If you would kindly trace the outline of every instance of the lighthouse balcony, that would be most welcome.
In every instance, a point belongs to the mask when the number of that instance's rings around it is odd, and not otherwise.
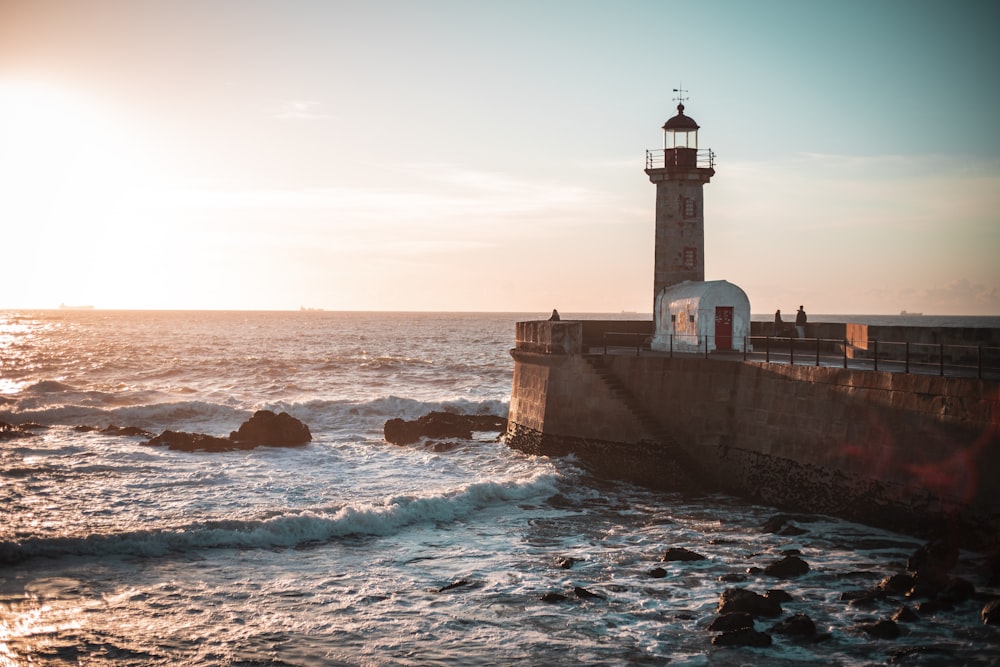
[[[666,149],[651,149],[646,151],[646,169],[697,168],[714,169],[715,153],[710,149],[700,149],[678,147]]]

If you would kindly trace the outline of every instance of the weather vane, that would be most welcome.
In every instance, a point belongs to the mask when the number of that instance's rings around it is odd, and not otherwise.
[[[689,98],[684,96],[684,93],[690,92],[679,86],[678,88],[674,88],[672,92],[678,93],[674,100],[682,104]]]

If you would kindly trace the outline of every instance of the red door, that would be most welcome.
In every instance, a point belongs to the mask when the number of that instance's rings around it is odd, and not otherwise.
[[[729,350],[733,349],[732,341],[733,329],[733,307],[716,307],[715,314],[715,327],[716,349],[721,350]]]

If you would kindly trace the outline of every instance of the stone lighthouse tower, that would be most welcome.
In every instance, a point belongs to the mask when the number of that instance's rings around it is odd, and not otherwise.
[[[686,281],[705,281],[704,248],[703,185],[709,182],[714,173],[714,155],[711,150],[698,150],[698,125],[694,119],[684,113],[685,109],[682,96],[677,107],[677,114],[663,124],[663,149],[648,150],[645,173],[656,186],[654,284],[654,308],[657,296],[664,288]]]

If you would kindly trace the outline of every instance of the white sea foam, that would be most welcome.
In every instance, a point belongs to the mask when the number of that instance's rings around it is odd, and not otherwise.
[[[287,512],[263,519],[225,519],[195,522],[169,528],[76,536],[30,538],[19,542],[0,542],[0,561],[15,562],[34,557],[91,556],[127,555],[138,556],[190,555],[193,550],[223,548],[289,548],[351,536],[383,536],[397,533],[409,526],[422,523],[451,523],[487,508],[505,506],[511,510],[516,503],[530,499],[542,499],[556,492],[556,477],[550,473],[537,473],[521,479],[472,483],[459,488],[421,494],[392,496],[379,503],[354,503],[332,508]]]

